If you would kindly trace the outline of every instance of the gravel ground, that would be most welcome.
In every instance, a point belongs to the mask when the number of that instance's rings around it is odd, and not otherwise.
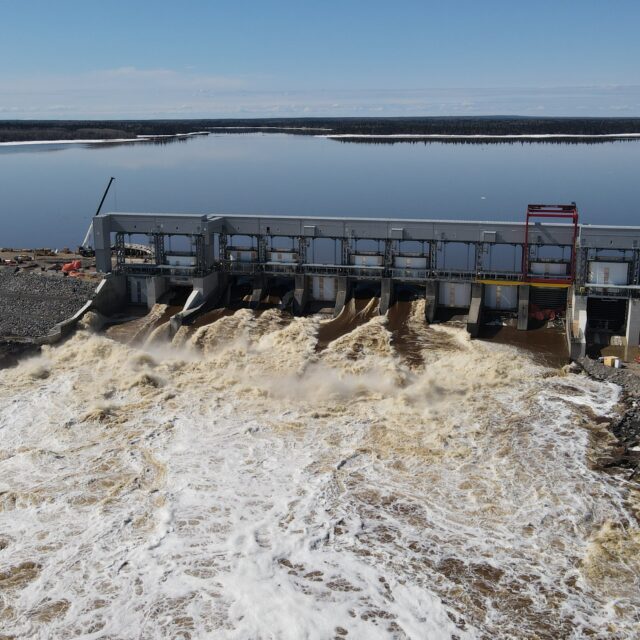
[[[97,282],[46,274],[39,272],[15,271],[11,268],[0,268],[0,339],[16,337],[21,338],[37,338],[46,335],[55,324],[69,317],[82,307],[87,300],[93,296]]]

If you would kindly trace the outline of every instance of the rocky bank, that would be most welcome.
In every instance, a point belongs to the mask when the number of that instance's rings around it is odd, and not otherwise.
[[[610,428],[618,441],[618,446],[614,452],[612,458],[606,466],[611,467],[621,467],[631,470],[630,479],[640,480],[640,372],[634,368],[627,368],[619,369],[608,367],[596,360],[587,357],[580,360],[579,364],[588,375],[596,380],[612,382],[620,386],[623,391],[623,401],[625,409],[621,416],[612,423]]]
[[[50,332],[54,325],[73,315],[77,311],[93,296],[97,282],[67,277],[56,274],[19,270],[5,267],[0,269],[0,368],[13,365],[21,354],[36,352],[39,341]]]

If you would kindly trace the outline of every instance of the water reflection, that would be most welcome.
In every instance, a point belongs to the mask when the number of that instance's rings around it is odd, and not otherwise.
[[[578,202],[582,223],[636,224],[636,208],[640,195],[636,168],[640,162],[640,144],[613,142],[602,144],[515,141],[495,143],[434,142],[345,144],[312,135],[290,135],[279,133],[212,134],[200,136],[106,143],[56,144],[0,147],[0,194],[1,246],[71,246],[81,242],[109,176],[117,177],[103,210],[202,213],[231,213],[494,220],[522,220],[528,202]]]

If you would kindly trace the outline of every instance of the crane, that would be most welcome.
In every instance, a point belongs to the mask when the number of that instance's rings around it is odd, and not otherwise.
[[[82,243],[78,248],[78,253],[84,257],[90,257],[96,254],[93,249],[88,243],[93,230],[93,222],[91,222],[84,239]],[[115,179],[114,177],[110,177],[108,184],[104,192],[97,209],[94,217],[99,215],[104,202],[111,186],[111,185]]]

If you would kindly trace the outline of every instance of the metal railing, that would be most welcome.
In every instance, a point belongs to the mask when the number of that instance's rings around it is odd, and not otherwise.
[[[161,265],[145,263],[125,263],[116,266],[114,272],[134,276],[154,276],[159,275],[171,277],[191,278],[205,275],[215,271],[223,271],[231,275],[250,276],[261,274],[292,277],[301,274],[308,276],[335,277],[348,277],[361,280],[389,277],[395,280],[411,282],[423,282],[427,280],[438,280],[471,282],[479,280],[490,280],[510,282],[523,282],[523,276],[521,272],[492,270],[457,270],[398,267],[387,268],[383,266],[371,265],[297,264],[299,263],[243,261],[230,260],[213,264],[205,271],[196,266],[182,265]]]

